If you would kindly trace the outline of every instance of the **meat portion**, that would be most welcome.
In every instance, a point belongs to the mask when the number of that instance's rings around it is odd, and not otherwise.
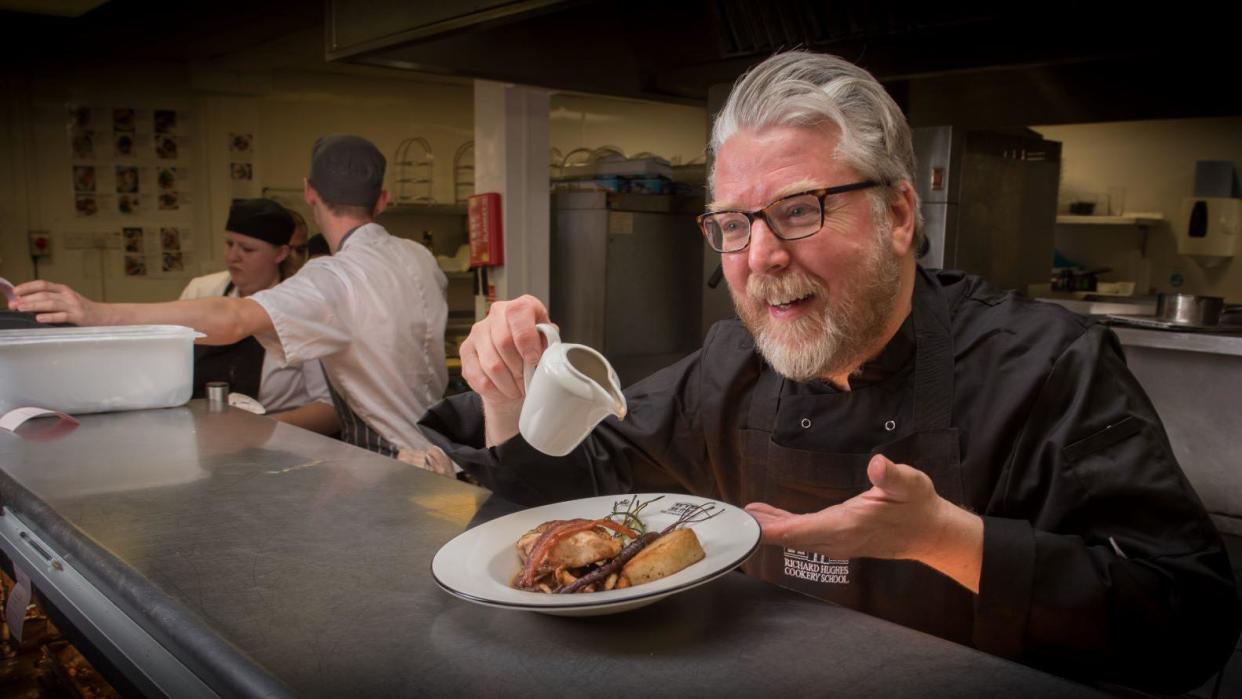
[[[622,548],[622,543],[609,532],[600,528],[593,528],[583,531],[577,532],[558,542],[551,550],[542,568],[546,570],[551,570],[559,567],[572,568],[583,567],[595,562],[614,558]],[[520,559],[525,562],[532,548],[546,530],[558,522],[553,521],[544,523],[524,534],[516,543]]]

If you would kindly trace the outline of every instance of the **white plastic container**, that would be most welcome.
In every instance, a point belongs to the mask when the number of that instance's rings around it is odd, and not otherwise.
[[[75,414],[168,407],[185,404],[191,396],[193,372],[193,341],[199,334],[187,327],[167,325],[0,330],[0,415],[16,407],[40,407]]]

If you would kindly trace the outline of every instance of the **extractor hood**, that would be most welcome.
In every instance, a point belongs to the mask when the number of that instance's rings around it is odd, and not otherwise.
[[[1194,21],[1193,13],[1124,12],[1087,3],[1045,3],[1035,13],[1029,5],[988,2],[903,4],[829,0],[628,0],[489,0],[395,3],[382,0],[326,0],[325,51],[326,59],[634,98],[704,104],[710,86],[731,83],[743,70],[776,51],[796,47],[834,53],[861,64],[882,80],[910,112],[916,105],[941,124],[979,119],[975,104],[954,119],[955,99],[943,100],[942,93],[982,88],[992,96],[992,118],[1019,124],[1233,114],[1242,113],[1242,96],[1222,93],[1218,86],[1232,60],[1227,28]],[[1180,75],[1153,91],[1153,75]],[[1178,51],[1178,42],[1192,43],[1195,51]]]

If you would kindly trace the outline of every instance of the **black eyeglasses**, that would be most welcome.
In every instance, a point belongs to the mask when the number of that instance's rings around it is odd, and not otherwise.
[[[757,211],[719,211],[702,214],[697,219],[700,229],[711,247],[719,253],[739,252],[749,245],[753,220],[762,219],[775,236],[783,240],[796,240],[812,236],[824,226],[824,202],[828,196],[880,186],[876,181],[864,181],[792,194],[777,200]]]

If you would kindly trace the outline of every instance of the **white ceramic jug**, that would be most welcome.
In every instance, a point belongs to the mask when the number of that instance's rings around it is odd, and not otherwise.
[[[577,447],[600,421],[611,414],[623,420],[628,408],[615,371],[599,352],[584,345],[561,342],[555,325],[537,324],[537,329],[547,339],[548,345],[535,369],[526,366],[524,373],[526,395],[519,418],[519,432],[528,443],[539,451],[552,456],[564,456]]]

